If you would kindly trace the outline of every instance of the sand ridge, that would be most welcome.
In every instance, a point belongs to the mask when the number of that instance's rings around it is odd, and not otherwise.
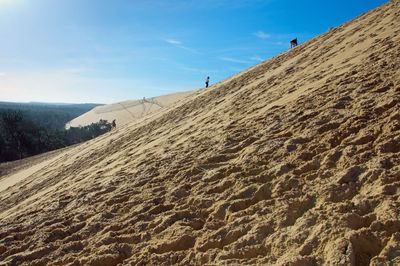
[[[79,127],[88,125],[97,122],[101,119],[111,122],[115,119],[118,126],[122,126],[126,124],[158,111],[168,106],[184,99],[195,92],[196,90],[191,91],[182,92],[160,96],[157,97],[145,98],[138,100],[130,100],[96,107],[66,124],[66,128],[73,127]]]
[[[14,186],[0,192],[0,262],[9,264],[50,265],[239,264],[293,265],[395,265],[400,263],[400,66],[399,53],[400,1],[392,1],[271,59],[257,65],[207,89],[199,90],[182,101],[74,148]]]

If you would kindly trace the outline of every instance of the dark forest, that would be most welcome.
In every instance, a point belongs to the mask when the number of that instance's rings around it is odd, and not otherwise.
[[[92,139],[111,130],[111,124],[104,120],[82,127],[72,127],[65,130],[65,124],[74,118],[88,111],[98,105],[94,104],[51,104],[31,103],[27,104],[21,103],[10,103],[0,102],[0,162],[11,161],[20,159],[65,147]]]

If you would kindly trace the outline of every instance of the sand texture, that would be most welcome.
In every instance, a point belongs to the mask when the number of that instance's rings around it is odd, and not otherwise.
[[[52,157],[38,169],[26,175],[17,183],[0,192],[0,264],[19,265],[198,265],[245,264],[282,265],[400,265],[400,0],[388,3],[292,49],[208,88],[196,91],[185,99],[97,138]]]
[[[188,96],[194,93],[196,91],[189,91],[187,92],[183,92],[171,94],[150,98],[145,98],[138,100],[130,100],[96,107],[66,124],[66,128],[73,127],[79,127],[89,125],[97,122],[101,119],[111,122],[115,119],[118,127],[126,124],[158,111],[172,104],[185,99]]]

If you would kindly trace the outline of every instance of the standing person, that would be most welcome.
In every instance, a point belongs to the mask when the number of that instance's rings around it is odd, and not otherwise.
[[[209,85],[209,81],[210,79],[208,75],[205,81],[206,87],[207,89]]]
[[[296,47],[298,45],[297,38],[297,37],[291,41],[290,42],[291,48]]]

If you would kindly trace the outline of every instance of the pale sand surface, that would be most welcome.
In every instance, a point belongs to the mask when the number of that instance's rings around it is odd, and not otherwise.
[[[196,92],[194,91],[183,92],[171,94],[150,98],[146,98],[138,100],[131,100],[97,107],[67,123],[66,128],[73,127],[79,127],[88,125],[97,122],[101,119],[111,122],[115,119],[118,126],[121,126],[158,111],[172,104],[185,99],[188,96]]]
[[[56,150],[42,154],[30,157],[20,160],[3,163],[0,163],[0,191],[7,189],[10,186],[15,184],[29,176],[29,175],[34,173],[43,167],[47,165],[52,161],[58,157],[58,155],[63,154],[70,149],[77,145],[72,146]]]
[[[26,174],[20,173],[19,182],[0,192],[0,264],[19,265],[199,265],[246,264],[281,265],[400,265],[400,255],[400,1],[392,1],[290,50],[206,89],[197,90],[183,100],[170,105],[161,111],[148,114],[95,139],[72,148]]]

